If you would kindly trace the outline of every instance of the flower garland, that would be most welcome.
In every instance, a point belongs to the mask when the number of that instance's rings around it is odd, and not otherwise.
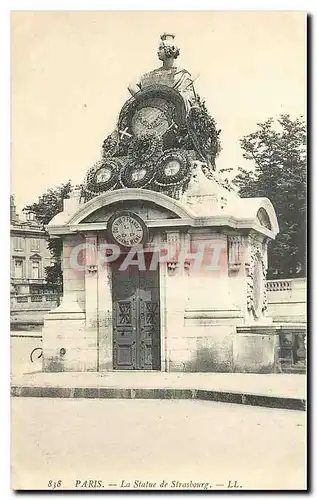
[[[210,166],[214,167],[216,158],[219,154],[221,150],[221,146],[219,136],[221,130],[217,130],[215,120],[210,115],[204,103],[198,95],[196,101],[192,103],[192,107],[188,113],[187,120],[189,135],[198,151],[208,162]]]

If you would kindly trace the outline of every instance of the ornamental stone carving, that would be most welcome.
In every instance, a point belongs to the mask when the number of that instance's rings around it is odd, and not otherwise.
[[[267,309],[266,273],[266,265],[265,258],[263,254],[262,245],[256,244],[251,249],[249,257],[250,257],[249,261],[246,263],[247,279],[247,309],[257,318],[261,316]]]
[[[97,272],[97,265],[89,265],[87,269],[88,275],[95,275]]]
[[[228,269],[231,271],[238,271],[242,263],[244,246],[244,240],[242,236],[236,235],[234,236],[228,236]]]
[[[179,266],[178,262],[176,261],[169,261],[171,262],[167,262],[167,268],[168,274],[169,276],[173,276],[176,272]]]

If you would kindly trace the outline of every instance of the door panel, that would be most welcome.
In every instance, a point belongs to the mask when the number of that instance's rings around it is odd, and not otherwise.
[[[160,314],[159,291],[159,278],[158,271],[141,271],[135,266],[129,266],[126,271],[119,271],[120,262],[113,264],[113,300],[114,314],[113,335],[114,369],[131,370],[160,370]]]
[[[135,299],[133,296],[131,300],[119,300],[115,302],[115,315],[114,319],[115,327],[114,329],[116,337],[115,364],[122,369],[134,369],[136,362],[136,347],[134,326],[136,315]]]

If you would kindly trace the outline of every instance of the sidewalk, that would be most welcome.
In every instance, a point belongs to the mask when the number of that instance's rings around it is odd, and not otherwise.
[[[31,373],[18,374],[12,375],[11,388],[11,396],[30,397],[55,397],[149,399],[200,399],[278,408],[305,410],[306,390],[306,375],[298,374],[252,374],[230,373],[177,373],[155,372],[76,372],[44,373],[39,371]]]

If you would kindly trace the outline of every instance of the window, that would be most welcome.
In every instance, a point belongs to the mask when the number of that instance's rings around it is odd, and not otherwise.
[[[266,228],[271,229],[271,225],[269,216],[265,209],[261,207],[258,211],[257,213],[257,217],[261,225],[265,227]]]
[[[24,250],[24,238],[20,237],[15,237],[14,240],[14,250]]]
[[[30,212],[27,212],[26,215],[26,220],[29,221],[33,221],[35,220],[34,213]]]
[[[14,262],[14,277],[20,279],[24,278],[23,277],[23,260],[19,260],[15,259]]]
[[[31,250],[36,251],[40,251],[40,239],[36,238],[32,238],[31,241]]]
[[[32,261],[32,279],[39,279],[39,261]]]

